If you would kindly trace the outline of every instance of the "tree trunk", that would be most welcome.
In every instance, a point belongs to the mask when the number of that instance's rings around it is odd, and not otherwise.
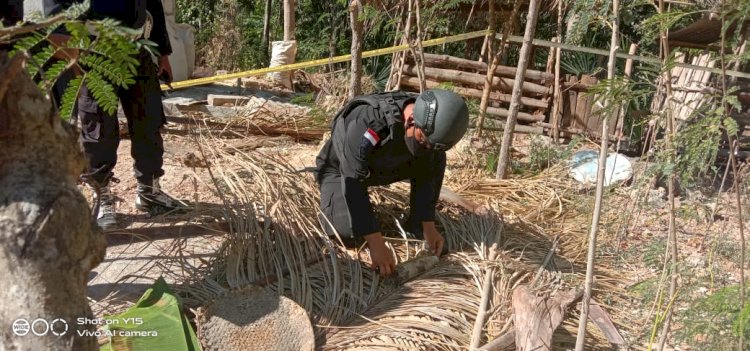
[[[579,321],[578,332],[575,351],[583,351],[585,341],[586,327],[588,322],[589,306],[592,291],[593,279],[593,274],[595,266],[596,246],[598,232],[598,228],[602,205],[606,165],[606,161],[608,152],[609,132],[609,122],[605,118],[602,122],[602,134],[598,165],[597,181],[594,211],[589,235],[588,244],[587,267],[581,313]],[[612,7],[613,21],[607,77],[610,81],[615,78],[616,62],[616,58],[619,42],[619,0],[613,0]],[[608,93],[610,99],[608,103],[612,105],[617,103],[612,95],[611,89]],[[611,118],[617,118],[618,109],[613,109]]]
[[[270,31],[270,25],[272,5],[272,0],[266,0],[265,3],[262,38],[261,45],[263,49],[263,55],[264,61],[268,66],[269,58],[269,53]]]
[[[44,98],[37,87],[24,72],[20,53],[11,61],[0,51],[0,138],[0,246],[0,269],[3,273],[3,286],[0,290],[0,333],[4,350],[98,350],[97,341],[93,336],[79,336],[86,331],[94,332],[93,324],[81,325],[75,323],[78,317],[94,318],[86,298],[87,275],[103,258],[106,243],[103,236],[95,226],[86,200],[77,189],[75,181],[84,168],[83,157],[76,139],[77,134],[54,113],[49,101]],[[31,329],[24,329],[24,320]]]
[[[284,9],[283,7],[284,15],[284,41],[288,41],[295,40],[296,23],[295,18],[295,13],[296,7],[295,0],[284,0]]]
[[[516,122],[516,116],[520,107],[523,83],[532,47],[532,40],[535,34],[539,4],[540,0],[530,0],[525,32],[521,49],[519,55],[519,61],[516,76],[513,84],[512,97],[510,105],[510,115],[507,121],[503,136],[496,175],[496,179],[503,179],[509,162],[510,150],[513,138],[513,132]]]
[[[339,25],[336,17],[337,11],[336,11],[335,3],[329,5],[330,9],[329,13],[330,19],[329,23],[331,28],[330,32],[329,41],[329,59],[335,57],[337,52],[337,48]],[[332,62],[328,66],[328,70],[332,75],[335,69],[335,68]]]
[[[352,30],[352,38],[351,53],[352,57],[351,66],[351,78],[349,90],[349,98],[350,100],[361,94],[362,62],[363,23],[360,19],[362,12],[362,4],[361,0],[351,0],[349,8],[351,26]]]

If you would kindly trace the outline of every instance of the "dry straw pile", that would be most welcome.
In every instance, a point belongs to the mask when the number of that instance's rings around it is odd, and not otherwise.
[[[210,135],[201,139],[206,158],[214,161],[212,169],[215,186],[224,201],[224,216],[232,227],[225,243],[207,267],[182,289],[189,306],[206,306],[233,291],[255,286],[280,294],[294,301],[306,310],[312,323],[318,350],[468,350],[484,286],[489,283],[494,288],[481,329],[479,344],[484,344],[513,328],[511,293],[516,286],[533,282],[533,287],[540,295],[580,285],[588,216],[566,213],[566,192],[571,188],[559,168],[535,177],[502,181],[467,179],[449,185],[461,194],[494,209],[483,215],[472,214],[457,206],[441,203],[438,218],[451,252],[425,273],[409,281],[393,284],[380,280],[358,257],[365,259],[366,254],[348,251],[322,233],[318,213],[318,190],[310,173],[301,173],[274,156],[228,148]],[[401,237],[396,223],[408,209],[408,192],[405,185],[376,188],[371,198],[386,232],[396,237],[389,242],[399,261],[411,260],[418,254],[419,244]],[[607,291],[607,298],[618,299],[622,295],[614,273],[600,269],[596,288]],[[561,348],[574,345],[575,311],[553,341]],[[592,325],[588,349],[610,349],[605,340]],[[494,260],[488,260],[493,243],[499,247]]]

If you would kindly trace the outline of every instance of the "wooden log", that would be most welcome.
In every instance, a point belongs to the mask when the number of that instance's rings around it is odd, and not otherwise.
[[[594,133],[598,131],[600,126],[598,116],[593,116],[594,96],[587,94],[579,94],[574,117],[576,122],[581,124],[576,126]],[[596,84],[597,80],[594,76],[582,76],[581,80],[586,84],[590,84],[591,85]]]
[[[514,132],[518,133],[533,134],[544,134],[545,127],[537,126],[522,125],[516,124],[514,127]],[[482,129],[492,131],[504,131],[505,127],[506,119],[505,118],[501,119],[490,119],[486,122],[497,122],[497,123],[485,123],[488,125]],[[477,126],[474,124],[470,124],[470,128],[474,128]],[[496,126],[492,125],[496,124]]]
[[[512,330],[507,333],[503,335],[496,338],[487,344],[481,347],[479,350],[486,351],[511,351],[515,350],[515,330]]]
[[[526,97],[521,97],[521,102],[524,106],[531,107],[535,107],[545,110],[549,107],[549,102],[545,100]],[[456,93],[465,97],[476,98],[482,98],[482,90],[470,88],[458,87],[454,87],[453,90]],[[402,77],[401,84],[403,86],[418,89],[419,87],[419,82],[418,78],[411,76],[405,76]],[[490,97],[491,100],[499,101],[509,103],[512,95],[498,92],[491,92]],[[440,86],[440,83],[433,80],[427,80],[426,85],[428,89],[436,88]]]
[[[432,79],[440,81],[447,81],[476,86],[483,86],[486,77],[480,74],[448,69],[425,67],[424,71],[426,79]],[[542,85],[530,82],[523,82],[522,91],[527,94],[537,94],[546,96],[551,94],[550,88]],[[492,84],[496,89],[508,92],[512,91],[513,79],[501,77],[494,77]],[[417,76],[417,67],[411,64],[404,67],[404,73],[413,76]]]
[[[533,115],[529,113],[523,112],[519,112],[517,118],[522,121],[535,122],[539,122],[544,120],[545,116],[542,114]],[[509,117],[509,110],[503,108],[491,107],[487,107],[487,111],[486,111],[488,115],[503,117]]]
[[[250,98],[246,96],[230,95],[226,95],[208,94],[207,98],[208,102],[208,105],[215,106],[242,106],[246,105],[250,100]]]
[[[557,292],[548,298],[536,296],[527,285],[521,285],[513,290],[512,297],[512,304],[514,316],[514,324],[516,332],[515,341],[517,351],[551,350],[553,334],[562,322],[567,308],[582,295],[582,291]]]
[[[478,72],[483,73],[487,71],[487,64],[473,60],[469,60],[448,55],[429,54],[425,54],[425,65],[432,67],[472,69]],[[525,79],[535,81],[547,81],[552,82],[554,79],[554,74],[536,70],[527,70],[527,75]],[[506,77],[514,77],[516,69],[515,67],[505,66],[498,65],[495,70],[495,75]]]
[[[614,345],[622,345],[626,342],[624,340],[615,326],[607,313],[596,303],[590,303],[590,310],[589,319],[593,321],[599,328],[603,333],[609,342]]]

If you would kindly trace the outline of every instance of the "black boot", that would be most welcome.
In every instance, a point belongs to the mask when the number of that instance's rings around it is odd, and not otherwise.
[[[184,202],[169,195],[161,190],[158,178],[155,178],[151,186],[138,182],[137,189],[137,195],[135,201],[135,205],[138,210],[148,212],[152,214],[162,214],[170,212],[181,212],[189,209],[189,206]]]
[[[94,198],[95,202],[98,206],[97,216],[96,220],[98,225],[101,230],[106,231],[118,228],[118,224],[116,214],[115,197],[111,192],[109,184],[99,187],[98,193],[95,192]]]

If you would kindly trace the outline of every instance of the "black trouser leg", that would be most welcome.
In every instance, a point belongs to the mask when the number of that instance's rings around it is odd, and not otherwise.
[[[88,162],[85,177],[90,181],[95,181],[98,185],[103,186],[107,184],[117,161],[117,149],[119,145],[119,127],[116,114],[108,114],[103,111],[95,100],[88,88],[83,86],[78,101],[78,111],[77,116],[81,131],[80,139]]]
[[[325,218],[321,218],[321,222],[326,233],[331,237],[336,232],[343,238],[351,238],[353,235],[349,215],[349,209],[343,196],[342,179],[340,175],[332,173],[321,175],[320,182],[320,190],[321,194],[320,207]]]
[[[131,154],[134,160],[134,172],[139,183],[151,186],[153,179],[164,175],[163,167],[163,158],[164,148],[160,129],[165,121],[161,97],[161,92],[157,76],[157,67],[152,61],[148,53],[142,51],[139,57],[140,65],[138,69],[138,75],[134,84],[120,94],[122,106],[128,121],[128,128],[132,143]]]

